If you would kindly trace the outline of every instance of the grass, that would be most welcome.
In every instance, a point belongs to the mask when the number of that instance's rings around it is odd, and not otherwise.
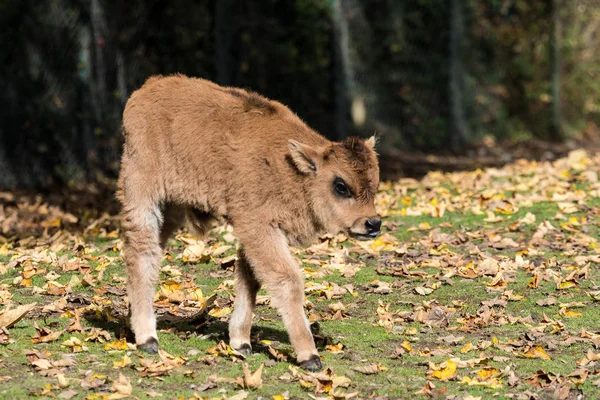
[[[0,251],[0,304],[5,307],[38,302],[38,308],[8,330],[10,342],[0,346],[0,398],[109,398],[119,393],[115,384],[123,374],[134,398],[229,398],[240,394],[241,388],[234,381],[242,376],[242,362],[254,372],[263,362],[262,389],[247,389],[250,398],[342,398],[355,392],[358,398],[400,399],[454,396],[507,399],[530,392],[549,397],[559,389],[587,398],[600,398],[596,361],[582,362],[588,353],[595,354],[600,343],[600,315],[598,303],[592,296],[600,279],[600,272],[593,258],[581,263],[581,257],[597,256],[600,198],[589,195],[582,201],[554,200],[552,196],[594,190],[595,182],[564,180],[557,171],[569,167],[571,176],[579,176],[572,166],[524,164],[504,170],[432,175],[402,195],[401,184],[390,185],[382,194],[389,194],[383,237],[366,245],[350,241],[330,240],[327,249],[300,252],[308,286],[327,283],[331,288],[309,292],[307,310],[311,322],[318,322],[317,343],[328,375],[349,378],[349,387],[334,389],[323,374],[320,382],[295,367],[293,353],[277,311],[265,304],[257,308],[252,332],[254,353],[243,362],[234,357],[215,354],[215,346],[227,339],[227,313],[163,326],[158,335],[163,352],[186,359],[158,377],[149,376],[143,365],[162,361],[160,356],[143,354],[134,349],[105,350],[106,343],[86,340],[92,331],[108,331],[110,344],[122,337],[133,339],[117,315],[124,315],[125,274],[117,234],[111,234],[114,216],[90,235],[74,229],[51,259],[39,258],[49,248],[42,234],[32,240],[14,235]],[[221,268],[221,260],[235,253],[235,246],[205,262],[186,262],[180,257],[187,245],[180,238],[170,240],[162,265],[159,285],[174,281],[201,290],[205,297],[215,293],[220,310],[232,307],[233,289],[222,282],[233,279],[231,267]],[[31,363],[36,356],[56,361],[65,357],[74,360],[73,365],[40,370]],[[66,330],[58,339],[45,343],[31,343],[36,334],[35,324],[55,332]],[[443,381],[433,371],[443,372],[449,360],[465,363]],[[467,385],[465,378],[475,379],[484,368],[499,370],[493,378],[479,378],[479,385]],[[63,343],[72,336],[81,340],[88,350],[75,353]],[[206,249],[225,244],[224,232],[214,231],[206,244]],[[544,221],[557,228],[546,233],[539,242],[531,241]],[[50,296],[46,285],[53,280],[70,290]],[[18,283],[30,267],[38,268],[27,288]],[[288,355],[288,361],[275,360],[264,341],[270,341],[279,353]],[[82,331],[66,332],[79,308]],[[44,312],[41,307],[60,300],[64,303],[56,312]],[[336,286],[354,288],[328,298],[327,292]],[[375,374],[362,374],[356,367],[376,366]],[[113,368],[127,356],[132,360],[125,368]],[[547,357],[531,358],[537,345]],[[340,302],[345,307],[340,320],[334,310]],[[576,209],[565,213],[565,202],[574,202]],[[556,297],[556,304],[539,305],[550,297]],[[172,302],[169,307],[177,314],[179,304]],[[354,276],[346,266],[358,265]],[[386,294],[376,290],[387,282]],[[598,163],[591,159],[589,167],[597,170]],[[74,266],[65,269],[63,256]],[[93,306],[104,311],[86,314]],[[539,278],[537,286],[531,284],[534,274]],[[396,276],[380,274],[394,269]],[[508,246],[497,245],[506,238]],[[521,184],[528,190],[512,188]],[[342,268],[329,268],[341,262]],[[86,273],[92,285],[85,284]]]

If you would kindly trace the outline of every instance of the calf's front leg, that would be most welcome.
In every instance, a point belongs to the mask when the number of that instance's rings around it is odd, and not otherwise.
[[[136,342],[138,348],[149,353],[156,353],[158,349],[158,340],[156,330],[156,319],[153,308],[153,297],[158,275],[161,257],[161,251],[159,240],[160,211],[157,206],[135,208],[127,207],[123,214],[124,248],[127,271],[131,329],[134,333]]]
[[[278,229],[270,228],[265,232],[257,232],[249,237],[239,237],[244,249],[245,255],[258,281],[264,286],[272,298],[272,304],[278,309],[288,333],[292,345],[296,353],[298,363],[302,368],[312,371],[320,370],[322,366],[304,310],[304,281],[302,272],[290,253],[285,237]]]

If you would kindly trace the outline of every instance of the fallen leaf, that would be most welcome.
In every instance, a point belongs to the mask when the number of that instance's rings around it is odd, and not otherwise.
[[[10,308],[10,306],[3,310],[0,314],[0,328],[9,328],[18,322],[27,315],[30,311],[34,309],[37,303],[29,303],[31,304],[21,305],[13,309]]]
[[[127,343],[125,337],[121,339],[110,343],[105,344],[104,349],[105,351],[118,350],[127,350],[128,348]]]
[[[376,374],[387,368],[378,364],[368,364],[368,365],[356,367],[353,367],[352,370],[359,372],[366,375]]]
[[[57,395],[58,398],[68,400],[76,396],[78,393],[77,391],[73,389],[69,389],[62,392]]]
[[[130,365],[131,364],[131,360],[129,356],[126,353],[120,361],[114,361],[113,364],[113,369],[120,369],[125,368],[125,367]]]
[[[451,360],[447,360],[444,367],[443,365],[438,369],[433,371],[430,376],[436,379],[443,381],[456,377],[457,366],[455,362]]]
[[[244,388],[249,389],[261,389],[263,384],[262,375],[264,364],[265,363],[261,363],[260,365],[254,373],[251,373],[246,363],[243,363],[242,366],[243,376],[240,380],[239,384]]]
[[[35,344],[40,343],[46,343],[54,341],[58,339],[64,332],[63,330],[53,332],[49,329],[45,327],[40,328],[34,321],[34,327],[37,333],[32,337],[31,342]]]
[[[416,293],[424,296],[433,293],[433,289],[424,287],[417,287],[414,289]]]
[[[519,357],[520,356],[524,358],[537,358],[547,360],[551,360],[551,358],[545,351],[542,346],[538,345],[530,347],[525,353],[519,353]]]
[[[114,381],[111,388],[116,392],[109,396],[110,399],[114,399],[123,398],[131,396],[133,389],[129,378],[125,376],[120,372],[118,380]]]

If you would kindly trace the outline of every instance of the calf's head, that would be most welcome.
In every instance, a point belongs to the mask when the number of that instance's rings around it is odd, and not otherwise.
[[[352,137],[342,142],[332,143],[324,147],[310,146],[291,139],[288,143],[292,162],[299,173],[305,175],[305,189],[308,194],[310,206],[317,221],[326,231],[332,233],[345,232],[359,239],[372,239],[380,233],[381,221],[375,210],[374,200],[379,181],[379,168],[376,154],[374,150],[375,136],[367,140]]]

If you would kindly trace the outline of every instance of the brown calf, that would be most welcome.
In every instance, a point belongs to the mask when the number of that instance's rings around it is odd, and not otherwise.
[[[373,204],[379,173],[373,138],[366,140],[351,138],[339,143],[330,142],[311,129],[284,105],[243,89],[221,87],[209,81],[178,76],[152,77],[127,102],[123,115],[124,149],[120,174],[118,196],[122,204],[122,219],[132,328],[139,348],[151,353],[158,350],[153,298],[162,251],[167,239],[187,218],[200,233],[208,231],[214,218],[225,220],[232,225],[240,244],[236,269],[236,299],[229,329],[231,347],[243,353],[251,354],[250,331],[256,294],[261,285],[265,286],[283,319],[300,365],[308,370],[319,370],[321,363],[303,310],[304,298],[303,275],[288,249],[288,244],[306,245],[325,232],[337,233],[343,231],[362,239],[372,238],[379,233],[381,223]]]

